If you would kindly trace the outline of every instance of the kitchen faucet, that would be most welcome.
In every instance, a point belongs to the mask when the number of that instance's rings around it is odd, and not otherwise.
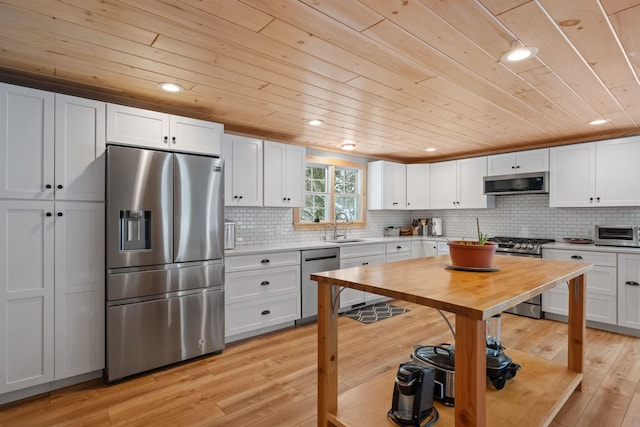
[[[337,237],[342,237],[347,238],[347,227],[350,223],[350,221],[349,217],[346,213],[342,212],[340,212],[335,215],[335,218],[333,226],[333,239],[335,240],[339,238]],[[338,235],[337,232],[337,228],[338,220],[340,219],[344,219],[346,224],[344,234]]]

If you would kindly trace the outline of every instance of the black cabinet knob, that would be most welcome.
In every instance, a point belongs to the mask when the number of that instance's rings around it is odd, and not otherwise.
[[[58,212],[57,215],[58,217],[62,217],[63,215],[63,213],[62,212]]]
[[[261,315],[266,315],[270,314],[270,310],[263,310],[261,313]]]
[[[262,286],[265,286],[270,285],[270,282],[268,281],[263,281],[259,284]]]
[[[46,189],[51,189],[52,187],[52,185],[50,184],[48,184],[46,185],[45,186]]]
[[[584,258],[582,256],[578,255],[574,255],[570,257],[572,258],[570,259],[581,260]]]
[[[164,136],[164,143],[167,144],[168,144],[168,136]]]
[[[261,264],[266,264],[270,263],[270,260],[268,259],[262,259],[261,262]]]
[[[44,214],[48,217],[51,217],[52,215],[52,213],[50,212],[46,212],[46,214]]]
[[[60,184],[58,184],[57,187],[58,189],[62,189],[64,187]]]
[[[172,137],[172,143],[175,144],[176,144],[176,137],[174,137],[176,136]]]

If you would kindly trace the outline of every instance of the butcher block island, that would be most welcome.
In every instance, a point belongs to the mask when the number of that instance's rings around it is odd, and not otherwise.
[[[455,409],[436,404],[441,416],[437,425],[474,426],[512,425],[525,426],[547,426],[575,389],[580,391],[584,356],[583,344],[585,329],[585,274],[592,264],[519,257],[501,257],[494,263],[500,270],[489,272],[456,271],[445,267],[451,262],[448,255],[352,268],[312,274],[310,278],[318,282],[318,426],[395,426],[386,416],[390,407],[395,375],[394,371],[338,395],[338,379],[337,298],[339,287],[352,288],[423,305],[455,314],[456,341],[455,376]],[[510,355],[522,365],[522,371],[501,390],[486,390],[486,320],[504,310],[565,282],[569,284],[568,360],[566,365],[541,359],[529,354],[509,350]]]

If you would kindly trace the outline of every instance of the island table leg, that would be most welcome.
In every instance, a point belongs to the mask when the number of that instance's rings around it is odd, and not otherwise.
[[[460,315],[456,315],[455,377],[455,426],[486,427],[486,322],[482,320],[476,320]]]
[[[585,276],[581,275],[569,281],[569,305],[568,328],[568,367],[571,371],[582,373],[584,362],[584,348],[583,348],[586,325],[585,315],[586,311],[586,300],[585,296],[586,282]],[[576,389],[580,392],[582,383],[581,382]]]
[[[319,427],[325,427],[330,424],[326,414],[337,411],[338,384],[338,347],[337,314],[333,314],[332,299],[332,290],[333,286],[323,280],[318,283],[318,400],[317,405],[318,409],[317,418]]]

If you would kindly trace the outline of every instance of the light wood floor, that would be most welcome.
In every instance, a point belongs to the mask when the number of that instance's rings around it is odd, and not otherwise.
[[[53,392],[30,400],[0,407],[0,426],[109,426],[114,425],[175,426],[316,426],[316,325],[311,324],[243,342],[228,345],[223,353],[111,385],[96,381]],[[582,392],[575,392],[551,426],[640,426],[640,339],[596,330],[587,329],[585,373]],[[393,302],[411,309],[408,313],[368,325],[343,317],[339,321],[339,373],[341,391],[355,386],[387,371],[397,369],[398,364],[408,360],[413,346],[417,344],[430,345],[453,340],[444,321],[434,310],[404,302]],[[503,344],[509,348],[535,353],[542,357],[566,363],[566,324],[546,320],[533,320],[507,314],[503,316],[502,327]],[[535,401],[531,403],[524,411],[535,411]],[[509,382],[501,392],[509,394]]]

